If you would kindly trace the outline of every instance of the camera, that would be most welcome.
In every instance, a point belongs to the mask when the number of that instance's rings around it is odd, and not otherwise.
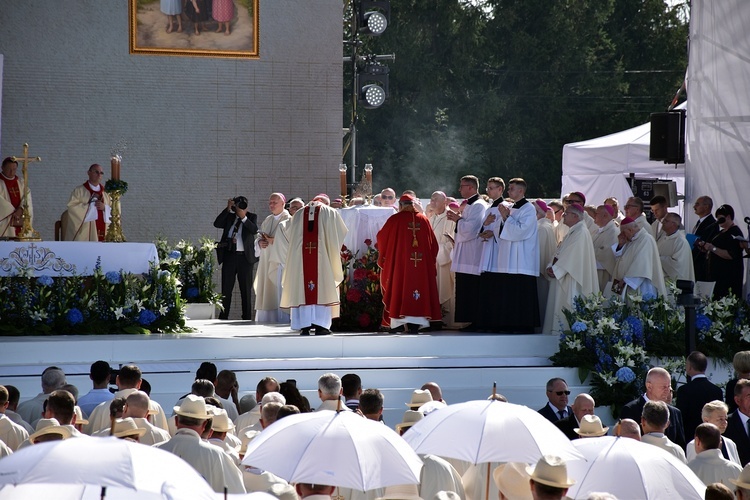
[[[234,198],[233,199],[234,204],[231,208],[231,212],[235,212],[236,207],[242,210],[246,210],[248,207],[248,201],[246,197],[242,196],[238,196]]]

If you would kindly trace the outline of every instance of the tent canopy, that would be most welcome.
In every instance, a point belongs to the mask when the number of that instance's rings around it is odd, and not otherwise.
[[[563,147],[562,172],[562,194],[578,190],[586,195],[588,204],[600,205],[607,197],[614,196],[624,205],[624,201],[633,194],[627,179],[632,172],[639,178],[649,178],[670,179],[676,181],[678,193],[684,194],[685,165],[665,164],[661,161],[649,161],[650,133],[650,122],[630,129],[594,139],[568,144]],[[682,103],[677,109],[683,109],[686,103]]]

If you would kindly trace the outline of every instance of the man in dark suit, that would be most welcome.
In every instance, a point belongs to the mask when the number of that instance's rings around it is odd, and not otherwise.
[[[735,442],[741,463],[744,466],[750,462],[750,441],[748,423],[750,419],[750,380],[744,379],[740,379],[735,386],[734,393],[738,409],[729,416],[727,422],[727,428],[724,435]]]
[[[215,219],[214,226],[223,230],[219,246],[223,249],[221,261],[222,269],[222,300],[223,310],[218,319],[228,319],[236,276],[240,289],[242,304],[242,320],[252,320],[251,292],[253,283],[253,266],[257,260],[254,249],[254,238],[258,231],[257,220],[257,215],[248,211],[248,200],[242,195],[228,201],[227,206]]]
[[[699,351],[694,351],[686,358],[686,374],[691,380],[677,389],[676,396],[676,406],[683,413],[685,436],[693,436],[698,425],[703,424],[702,411],[705,404],[715,400],[721,401],[723,395],[721,389],[709,381],[705,374],[707,367],[707,357]]]
[[[538,412],[553,423],[559,420],[567,417],[571,415],[573,410],[568,404],[568,398],[570,391],[565,380],[561,378],[551,378],[546,385],[546,392],[548,399],[548,403],[542,408]]]
[[[700,218],[691,231],[701,240],[710,242],[720,229],[712,213],[713,201],[709,196],[704,196],[697,198],[694,207],[694,212]],[[708,272],[706,254],[701,252],[696,245],[693,248],[693,257],[695,277],[696,281],[711,281]]]
[[[641,422],[642,413],[646,402],[650,400],[663,401],[667,404],[669,411],[669,425],[664,434],[674,443],[678,445],[684,450],[686,446],[684,429],[681,411],[677,408],[666,402],[671,400],[671,377],[668,371],[660,367],[656,367],[649,370],[646,379],[646,393],[642,396],[626,404],[622,409],[620,415],[621,419],[629,418],[637,422]]]
[[[578,439],[579,435],[575,431],[576,428],[580,428],[580,424],[585,415],[594,415],[595,400],[589,394],[583,393],[575,397],[572,407],[572,413],[567,417],[559,420],[553,423],[570,439]]]

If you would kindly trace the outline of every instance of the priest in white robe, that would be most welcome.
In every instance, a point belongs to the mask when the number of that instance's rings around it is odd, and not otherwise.
[[[644,203],[639,197],[630,197],[624,206],[626,218],[630,218],[641,228],[647,230],[645,231],[652,235],[652,230],[646,216],[643,212],[644,208]]]
[[[543,326],[549,292],[551,280],[546,274],[545,270],[547,265],[552,261],[557,248],[557,242],[552,220],[546,216],[549,208],[543,200],[537,199],[534,203],[537,214],[537,220],[540,257],[540,272],[537,278],[537,290],[539,301],[540,317],[540,321]]]
[[[455,326],[455,287],[454,274],[451,270],[451,256],[454,246],[455,223],[447,218],[447,197],[443,191],[437,191],[432,194],[430,203],[431,213],[429,220],[438,243],[439,249],[437,259],[437,284],[440,304],[444,312],[443,323],[449,327]]]
[[[275,238],[281,223],[290,218],[288,211],[284,207],[286,199],[282,193],[272,193],[269,198],[269,207],[271,214],[263,221],[255,238],[254,248],[255,256],[259,258],[258,264],[253,285],[256,297],[255,304],[256,314],[255,321],[262,323],[289,323],[289,314],[280,309],[282,267],[272,259],[273,248],[275,243]]]
[[[305,208],[298,211],[293,218],[289,230],[289,248],[283,278],[283,287],[280,306],[284,308],[291,308],[291,328],[297,330],[301,330],[301,335],[310,335],[311,328],[315,329],[315,335],[329,335],[332,319],[339,316],[340,301],[338,288],[343,280],[343,271],[340,254],[343,242],[348,230],[337,210],[330,207],[330,199],[325,195],[317,195]]]
[[[642,229],[633,218],[626,217],[621,224],[617,242],[612,248],[616,258],[616,263],[613,275],[612,292],[626,296],[631,289],[637,291],[642,295],[666,295],[666,289],[657,246],[648,228]]]
[[[67,241],[104,241],[111,216],[111,201],[109,195],[105,192],[103,183],[104,169],[98,164],[92,164],[87,171],[88,181],[74,189],[68,201],[66,215],[64,215],[63,227],[65,232],[63,239]]]
[[[509,181],[508,197],[515,201],[511,209],[501,204],[498,209],[503,219],[503,225],[498,238],[500,243],[498,248],[500,278],[499,289],[503,292],[495,309],[498,316],[503,319],[503,331],[519,333],[529,333],[541,325],[539,319],[539,308],[536,286],[539,273],[539,251],[538,230],[535,206],[525,198],[527,184],[522,178],[514,178]]]
[[[582,206],[577,204],[570,204],[566,209],[562,220],[570,229],[567,235],[558,248],[554,257],[545,270],[547,275],[554,280],[548,299],[543,332],[548,333],[561,331],[569,327],[563,313],[563,309],[573,309],[575,298],[579,296],[587,296],[598,291],[599,287],[596,271],[596,261],[590,233],[583,220],[584,210]]]
[[[596,222],[598,229],[592,236],[592,240],[596,260],[597,274],[599,285],[599,291],[604,292],[607,285],[612,279],[612,275],[615,265],[615,257],[612,251],[612,246],[617,243],[619,231],[615,217],[616,211],[614,207],[605,204],[597,207],[595,222]]]
[[[663,233],[657,243],[664,278],[674,281],[679,280],[684,280],[695,281],[695,277],[691,250],[688,242],[683,233],[679,229],[681,225],[681,217],[675,213],[668,213],[662,221],[661,228]]]
[[[24,183],[22,178],[16,175],[18,163],[9,156],[2,161],[2,170],[0,174],[0,237],[8,237],[12,238],[20,235],[22,227],[23,207],[23,200],[25,193]],[[29,191],[28,204],[29,211],[33,221],[33,208],[31,194]]]

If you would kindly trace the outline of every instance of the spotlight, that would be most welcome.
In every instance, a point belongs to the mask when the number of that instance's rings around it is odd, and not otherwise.
[[[368,109],[373,109],[381,106],[385,101],[389,94],[389,67],[371,60],[365,64],[363,68],[358,70],[357,75],[357,88],[359,89],[358,102],[364,107]]]
[[[390,15],[390,0],[360,0],[357,6],[357,21],[358,31],[362,34],[366,35],[379,36],[385,31],[389,23]]]

